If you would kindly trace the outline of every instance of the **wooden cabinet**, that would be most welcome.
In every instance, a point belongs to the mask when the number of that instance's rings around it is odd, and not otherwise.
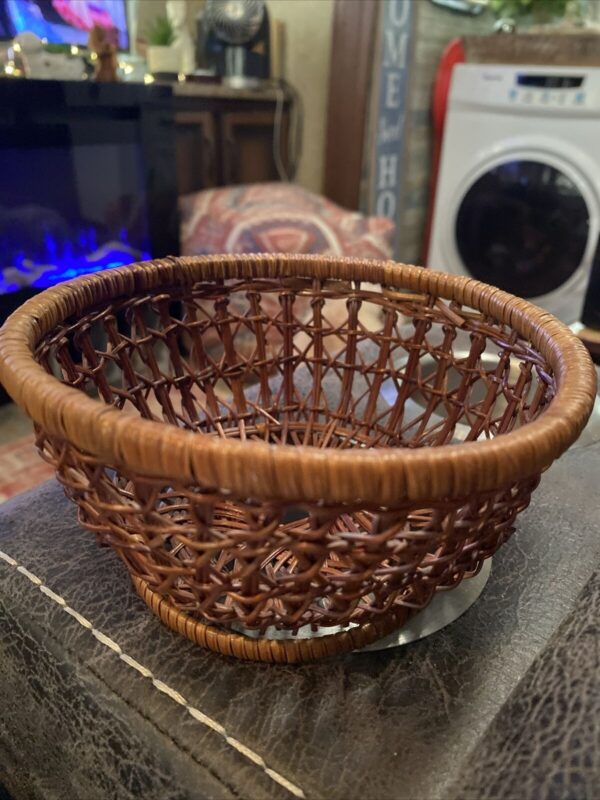
[[[179,194],[186,194],[195,190],[199,187],[206,188],[218,185],[219,179],[219,173],[217,157],[217,142],[215,118],[209,111],[182,111],[175,114],[176,134],[176,157],[177,183]]]
[[[274,114],[270,112],[241,112],[226,112],[222,117],[221,131],[223,152],[223,176],[225,184],[237,184],[279,180],[275,154],[275,148],[279,145],[282,159],[287,138],[276,134]]]
[[[175,88],[175,124],[178,191],[180,195],[211,187],[280,180],[289,170],[287,154],[290,110],[287,97],[278,107],[278,98],[273,90],[255,91],[237,91],[218,86],[195,87]]]

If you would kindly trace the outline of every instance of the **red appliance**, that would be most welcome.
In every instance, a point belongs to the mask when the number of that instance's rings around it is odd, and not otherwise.
[[[453,69],[456,64],[465,62],[465,53],[462,38],[456,38],[449,43],[442,54],[436,73],[432,98],[432,115],[434,148],[433,152],[430,183],[429,202],[423,249],[423,256],[422,263],[427,266],[436,189],[441,155],[445,119],[449,92]]]

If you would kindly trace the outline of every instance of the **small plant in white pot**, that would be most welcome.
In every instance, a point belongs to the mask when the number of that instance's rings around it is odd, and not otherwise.
[[[178,73],[180,68],[180,49],[175,43],[175,32],[171,23],[167,16],[157,16],[147,31],[147,49],[146,56],[149,71],[153,74],[160,73]]]

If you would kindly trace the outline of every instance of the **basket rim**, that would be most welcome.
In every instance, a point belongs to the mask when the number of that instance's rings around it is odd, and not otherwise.
[[[446,500],[513,484],[543,471],[577,439],[591,413],[596,393],[596,373],[589,354],[577,337],[551,314],[522,299],[472,279],[391,261],[304,255],[249,254],[245,255],[168,257],[108,270],[62,283],[30,299],[12,314],[0,330],[0,379],[11,397],[42,429],[113,466],[125,468],[147,478],[160,478],[221,489],[237,497],[395,507],[407,502]],[[40,339],[68,316],[107,300],[170,286],[235,278],[296,278],[300,277],[371,282],[386,288],[428,293],[467,305],[506,323],[533,342],[555,371],[558,390],[545,411],[534,421],[493,439],[427,448],[385,448],[370,450],[322,450],[309,446],[282,445],[219,438],[178,428],[163,422],[133,417],[65,385],[34,360],[33,352]]]

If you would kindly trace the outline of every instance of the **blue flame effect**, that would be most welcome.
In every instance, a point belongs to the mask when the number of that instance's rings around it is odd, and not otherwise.
[[[79,276],[129,264],[139,260],[148,260],[153,256],[145,249],[139,250],[128,243],[128,233],[126,229],[120,229],[119,236],[120,243],[114,240],[104,245],[98,243],[97,234],[94,227],[81,229],[77,234],[75,242],[59,242],[47,232],[44,237],[44,253],[37,253],[35,258],[25,252],[13,253],[11,267],[11,272],[17,271],[22,274],[22,279],[18,281],[11,280],[0,272],[0,294],[13,292],[26,287],[41,289],[51,287],[59,283]]]

